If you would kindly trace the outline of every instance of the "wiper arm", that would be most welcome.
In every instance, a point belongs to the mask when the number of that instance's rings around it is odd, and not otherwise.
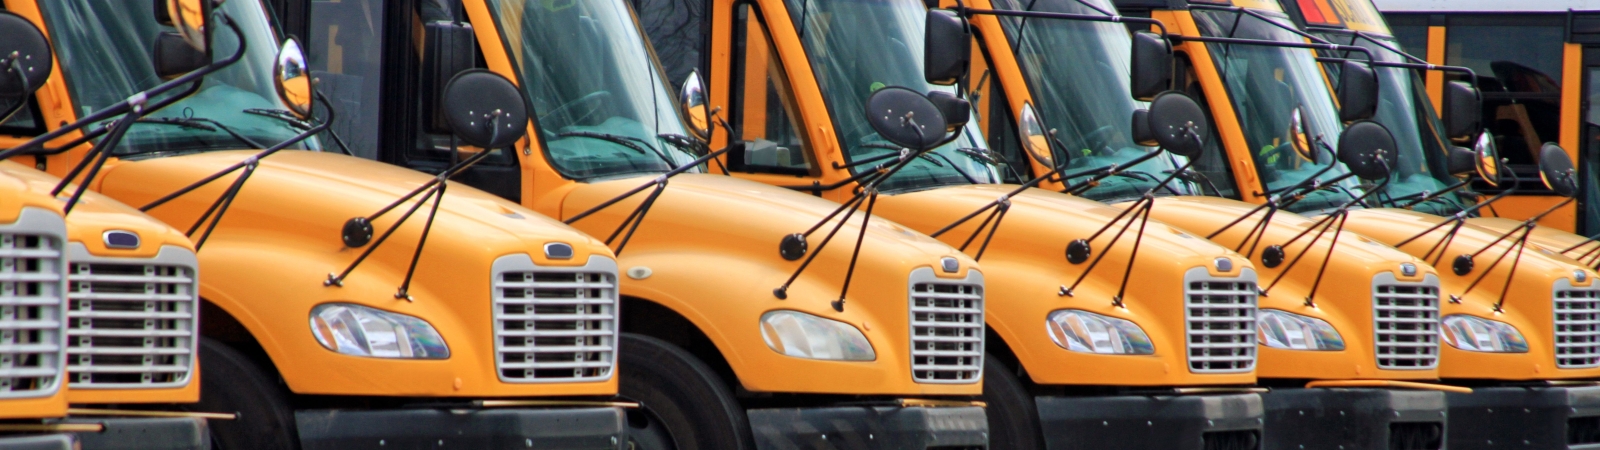
[[[247,113],[269,117],[286,122],[292,127],[305,130],[310,128],[317,124],[301,119],[291,112],[279,109],[248,108],[241,111]],[[334,129],[330,126],[322,128],[345,155],[354,156],[342,138]],[[331,103],[323,99],[324,106],[330,111],[329,118],[333,116]],[[331,118],[327,123],[331,124]]]
[[[173,125],[193,129],[200,129],[208,131],[221,131],[238,141],[254,148],[264,148],[269,147],[237,132],[230,127],[212,119],[188,117],[160,117],[158,118],[141,118],[135,123]]]
[[[557,133],[557,137],[584,137],[602,140],[618,144],[642,154],[656,156],[665,163],[667,167],[674,167],[674,163],[665,155],[642,139],[621,135],[608,133],[587,131],[569,131]]]

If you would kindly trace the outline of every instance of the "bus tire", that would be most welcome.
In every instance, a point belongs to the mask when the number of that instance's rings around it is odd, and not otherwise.
[[[260,449],[294,449],[300,447],[292,408],[288,403],[286,390],[275,378],[248,357],[219,341],[202,337],[199,346],[199,355],[201,367],[201,396],[199,402],[190,406],[194,411],[232,413],[238,416],[233,420],[208,420],[213,448],[221,450]]]
[[[623,397],[640,402],[642,407],[629,412],[629,431],[636,448],[655,450],[681,449],[737,450],[754,448],[746,415],[722,381],[708,366],[686,351],[665,341],[637,334],[621,333],[619,351],[619,392]]]
[[[986,354],[983,378],[983,391],[982,398],[987,404],[985,411],[989,423],[990,442],[989,449],[1020,449],[1025,450],[1044,449],[1036,405],[1033,397],[1015,373],[991,355]]]

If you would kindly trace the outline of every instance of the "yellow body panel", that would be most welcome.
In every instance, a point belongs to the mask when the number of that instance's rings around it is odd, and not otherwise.
[[[48,189],[41,190],[34,184],[17,177],[33,170],[13,163],[0,161],[0,224],[13,224],[20,218],[24,209],[41,210],[60,217],[62,213],[61,203],[51,196]],[[64,416],[68,405],[67,390],[63,381],[62,387],[49,396],[0,400],[0,419],[22,419],[51,418]]]

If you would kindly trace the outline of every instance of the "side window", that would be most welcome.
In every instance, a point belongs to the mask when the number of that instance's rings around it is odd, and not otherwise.
[[[702,53],[711,33],[709,0],[628,0],[653,48],[671,87],[675,89],[681,86],[690,73],[698,69],[703,78],[710,73],[705,65],[709,62]]]
[[[1530,171],[1537,162],[1533,154],[1545,143],[1559,140],[1565,16],[1560,15],[1454,15],[1446,18],[1445,64],[1470,67],[1476,72],[1484,100],[1482,123],[1495,135],[1499,152],[1514,165]],[[1461,79],[1459,75],[1446,74],[1447,80]]]
[[[36,136],[44,133],[44,129],[37,103],[31,96],[27,98],[0,98],[0,115],[6,114],[16,108],[9,119],[0,116],[0,135],[21,136]],[[26,104],[17,104],[26,100]]]
[[[1211,124],[1210,133],[1207,137],[1203,156],[1195,162],[1193,170],[1202,175],[1200,182],[1203,191],[1225,198],[1239,199],[1238,186],[1223,148],[1209,104],[1193,66],[1187,55],[1179,53],[1175,59],[1175,76],[1174,85],[1177,89],[1193,98],[1207,114],[1207,120]]]
[[[380,80],[387,70],[383,63],[383,37],[387,27],[383,12],[394,6],[391,1],[354,2],[326,0],[313,0],[311,4],[310,31],[305,49],[313,76],[319,80],[317,91],[328,97],[338,113],[331,128],[343,139],[357,156],[372,159],[378,158],[381,112],[385,106],[380,89]]]
[[[975,38],[972,48],[971,64],[966,85],[968,100],[974,105],[979,126],[1000,163],[1000,172],[1003,183],[1021,183],[1032,178],[1030,159],[1022,151],[1012,110],[997,75],[994,71],[982,41]]]
[[[412,118],[415,128],[414,142],[408,155],[409,160],[447,161],[451,159],[451,148],[453,135],[443,128],[442,117],[435,117],[440,108],[426,106],[425,97],[434,93],[428,91],[442,88],[449,78],[434,81],[438,87],[429,86],[420,78],[417,84],[421,95],[416,95]],[[416,12],[421,24],[443,22],[466,23],[465,13],[457,0],[428,0],[419,3]],[[413,29],[413,41],[415,45],[418,69],[414,72],[423,77],[433,64],[432,59],[440,56],[436,54],[438,49],[428,48],[427,27],[420,26]],[[500,149],[491,149],[493,155],[484,160],[483,164],[508,165],[514,163],[514,157]],[[488,68],[474,36],[466,35],[461,37],[472,41],[474,68]]]
[[[736,8],[733,42],[731,124],[746,145],[746,151],[741,154],[729,153],[729,170],[741,172],[814,175],[812,158],[805,149],[805,137],[797,123],[798,116],[787,78],[758,10],[745,3]]]

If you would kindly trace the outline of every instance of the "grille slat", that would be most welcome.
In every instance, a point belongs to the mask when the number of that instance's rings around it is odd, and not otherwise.
[[[1421,282],[1399,282],[1392,273],[1386,272],[1375,277],[1373,281],[1373,292],[1374,349],[1379,369],[1400,370],[1425,370],[1437,367],[1439,350],[1439,293],[1438,280],[1430,275]]]
[[[495,346],[497,353],[496,368],[502,382],[538,383],[606,380],[614,373],[617,336],[617,276],[614,264],[600,268],[593,259],[587,267],[557,268],[533,266],[526,256],[519,255],[520,262],[516,268],[503,268],[506,257],[497,262],[492,284]]]
[[[931,274],[931,269],[920,269],[912,273],[910,286],[911,350],[911,369],[913,380],[920,383],[976,383],[982,374],[984,326],[982,282],[938,279]]]
[[[1195,268],[1187,271],[1184,282],[1186,349],[1189,368],[1192,373],[1238,373],[1253,370],[1256,359],[1257,321],[1256,317],[1257,297],[1253,272],[1246,272],[1238,278],[1218,278],[1210,276],[1205,268]]]
[[[1554,295],[1553,312],[1556,359],[1557,366],[1564,369],[1589,368],[1600,366],[1600,287],[1576,288],[1570,284],[1570,280],[1564,279],[1558,281]]]
[[[0,231],[0,399],[49,396],[60,388],[63,344],[61,309],[63,303],[62,280],[65,275],[64,240],[61,235]],[[14,228],[26,229],[30,210],[25,210]],[[54,225],[64,228],[57,217]]]
[[[198,289],[194,265],[163,262],[170,255],[160,255],[154,260],[138,260],[123,258],[75,258],[68,275],[68,380],[73,388],[102,389],[146,389],[181,387],[191,380],[196,360],[198,325]],[[177,251],[166,247],[162,253]],[[185,254],[185,258],[192,260],[192,254]]]

